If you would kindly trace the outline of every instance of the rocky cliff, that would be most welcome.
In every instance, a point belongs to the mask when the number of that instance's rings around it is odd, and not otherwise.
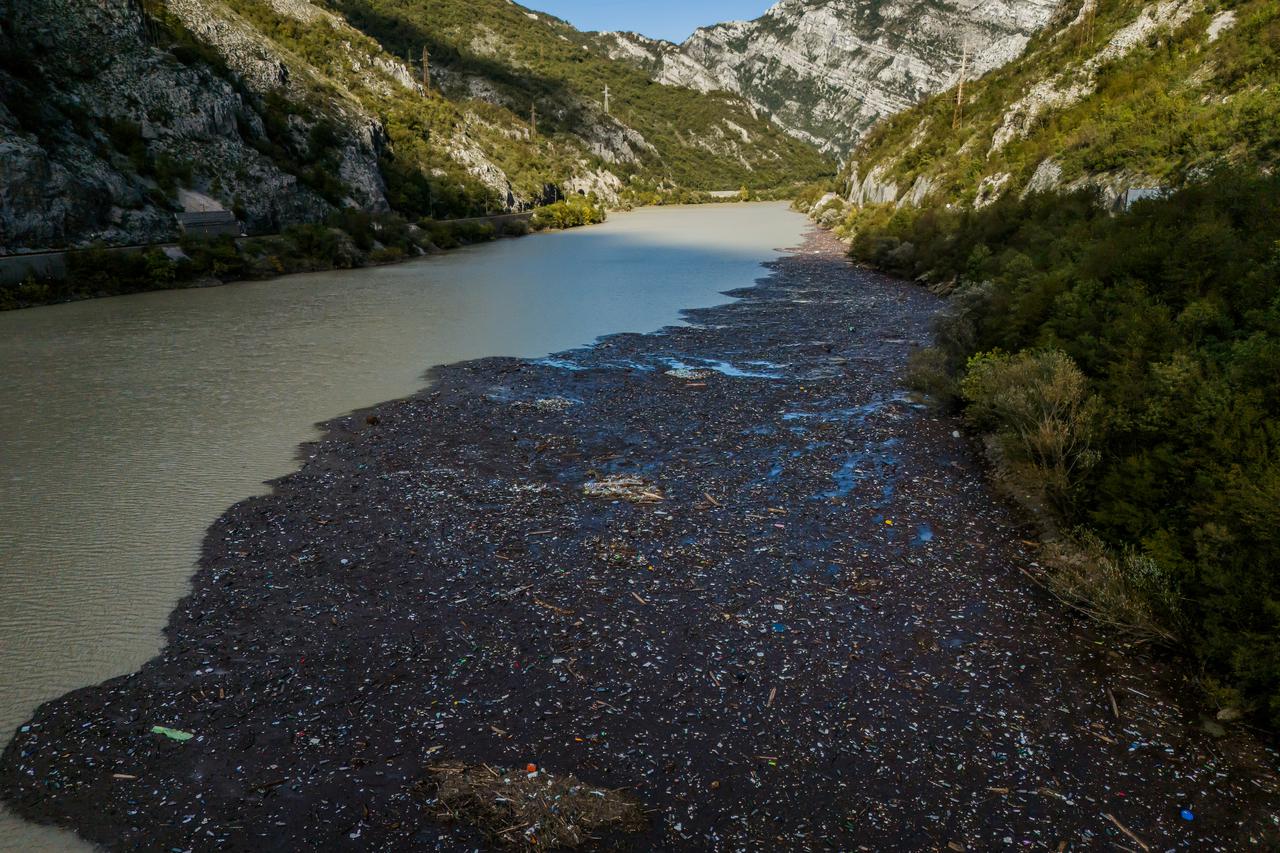
[[[1124,205],[1130,197],[1148,195],[1210,175],[1220,166],[1249,166],[1268,171],[1280,160],[1280,6],[1270,0],[1235,3],[1230,9],[1204,0],[1073,0],[1031,41],[1022,57],[966,87],[959,110],[953,89],[883,122],[854,148],[843,181],[843,192],[850,204],[958,203],[982,208],[1004,195],[1092,188],[1106,205]]]
[[[71,237],[112,242],[136,242],[170,237],[174,229],[173,206],[160,187],[179,178],[171,172],[191,170],[193,180],[238,206],[252,227],[268,227],[277,220],[315,216],[327,206],[323,198],[248,143],[266,136],[263,121],[243,89],[204,61],[187,61],[156,48],[141,11],[127,2],[13,1],[5,14],[0,35],[0,92],[0,250],[61,245]],[[374,202],[381,200],[370,148],[361,152],[350,139],[350,170],[364,169]]]
[[[465,216],[523,206],[563,192],[594,191],[611,201],[631,183],[706,188],[773,185],[786,177],[816,176],[830,167],[817,153],[752,115],[748,104],[729,96],[649,84],[645,74],[590,53],[569,25],[501,0],[360,0],[0,0],[0,253],[103,242],[113,244],[153,242],[177,237],[176,213],[192,204],[233,210],[250,232],[266,233],[292,223],[318,221],[343,208],[399,212],[410,218]],[[594,89],[610,80],[623,97],[607,112]],[[423,47],[430,47],[432,78],[424,88],[420,60]]]
[[[966,76],[976,77],[1013,59],[1022,51],[1030,36],[1048,20],[1060,0],[980,0],[976,4],[945,0],[782,0],[755,21],[726,23],[698,30],[681,46],[627,33],[601,33],[600,44],[610,56],[638,65],[660,81],[704,90],[721,89],[741,95],[791,133],[831,152],[845,153],[879,118],[902,111],[928,95],[954,84],[964,66]]]

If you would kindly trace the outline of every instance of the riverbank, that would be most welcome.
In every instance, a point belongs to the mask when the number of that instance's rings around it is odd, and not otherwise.
[[[526,213],[423,222],[413,226],[395,214],[372,215],[350,209],[326,225],[293,225],[278,234],[249,237],[192,237],[173,244],[127,247],[107,247],[0,257],[0,311],[146,292],[214,286],[246,281],[257,281],[295,274],[388,265],[504,237],[526,236],[532,230],[561,229],[587,223],[562,216],[538,216],[556,206]],[[600,215],[595,221],[603,221],[604,211],[584,201],[583,207]],[[25,277],[14,278],[20,266],[29,264]]]
[[[532,232],[559,230],[604,222],[609,209],[578,195],[527,212],[409,223],[397,214],[370,214],[356,210],[341,211],[326,225],[293,225],[276,234],[234,238],[192,237],[168,244],[69,249],[0,256],[0,311],[146,292],[216,286],[246,281],[261,281],[292,274],[383,266],[507,237],[525,236]],[[617,211],[654,207],[788,200],[798,187],[783,187],[769,191],[734,191],[730,199],[704,192],[634,192]]]
[[[233,506],[209,531],[192,592],[171,615],[165,651],[138,672],[45,704],[0,759],[4,798],[27,818],[64,824],[109,847],[357,848],[476,845],[474,829],[436,820],[427,767],[446,759],[577,776],[592,785],[625,789],[652,811],[646,831],[626,838],[639,849],[731,847],[918,849],[1121,845],[1231,850],[1277,844],[1274,758],[1238,730],[1216,741],[1176,707],[1180,676],[1158,659],[1114,656],[1100,635],[1025,583],[1018,569],[1037,560],[1016,517],[991,497],[955,423],[911,405],[897,380],[913,344],[925,342],[938,299],[912,285],[853,268],[832,236],[818,232],[737,303],[689,313],[694,324],[655,335],[620,335],[549,360],[488,359],[437,369],[429,392],[330,423],[329,434],[271,494]],[[192,733],[186,742],[151,732],[154,725]]]
[[[1280,526],[1280,392],[1280,178],[1243,168],[1226,170],[1115,212],[1101,208],[1093,192],[1012,196],[978,209],[882,205],[848,208],[838,199],[809,204],[810,212],[851,240],[851,254],[859,262],[955,295],[939,325],[938,344],[914,360],[911,382],[943,405],[962,408],[973,427],[989,434],[1001,481],[1043,519],[1057,554],[1044,578],[1060,596],[1104,621],[1177,648],[1201,677],[1205,698],[1226,720],[1243,717],[1280,738],[1280,595],[1280,552],[1271,533]],[[1219,223],[1211,240],[1191,251],[1209,221]]]
[[[375,215],[353,210],[344,211],[328,226],[294,225],[277,234],[235,238],[192,238],[168,244],[87,248],[0,255],[0,311],[146,292],[216,286],[246,281],[260,281],[295,274],[388,265],[498,239],[602,223],[609,209],[579,196],[575,196],[531,211],[445,220],[425,220],[412,226],[395,214]],[[689,191],[632,193],[616,211],[629,211],[639,208],[786,201],[798,190],[797,185],[765,191],[734,191],[731,196]]]

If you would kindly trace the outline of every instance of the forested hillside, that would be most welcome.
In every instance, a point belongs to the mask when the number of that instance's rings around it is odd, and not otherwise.
[[[703,190],[771,187],[796,181],[830,167],[810,146],[793,140],[736,96],[656,83],[627,64],[608,59],[591,50],[595,40],[559,20],[503,0],[326,0],[327,4],[396,55],[418,57],[427,46],[443,93],[455,100],[479,99],[497,104],[526,120],[536,108],[539,132],[585,139],[591,152],[621,174]],[[605,88],[609,89],[609,112],[604,111]]]
[[[1033,38],[1025,53],[1009,65],[967,84],[957,98],[956,87],[882,123],[852,152],[848,175],[854,200],[878,202],[909,198],[984,204],[1006,193],[1096,185],[1112,200],[1129,187],[1176,185],[1223,164],[1270,167],[1280,155],[1280,6],[1270,0],[1212,3],[1195,0],[1087,0],[1062,7],[1057,20]]]

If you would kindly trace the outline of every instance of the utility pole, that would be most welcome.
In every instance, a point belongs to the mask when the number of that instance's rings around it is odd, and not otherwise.
[[[962,119],[963,109],[963,97],[965,80],[967,71],[968,51],[966,42],[963,49],[962,56],[962,63],[960,71],[955,108],[953,116],[953,129],[958,128]]]
[[[422,84],[425,92],[430,90],[430,57],[428,47],[424,45],[422,51]]]
[[[1097,5],[1096,0],[1085,0],[1085,5],[1083,19],[1080,29],[1081,37],[1084,46],[1087,48],[1093,39],[1095,17]]]
[[[532,130],[532,134],[535,138],[537,135],[537,121],[536,102],[531,106],[530,123]]]
[[[606,115],[610,115],[610,92],[608,84],[606,82],[604,89],[604,111]]]

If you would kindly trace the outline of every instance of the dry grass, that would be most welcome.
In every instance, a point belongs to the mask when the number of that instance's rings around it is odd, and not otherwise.
[[[1154,561],[1134,550],[1116,554],[1090,533],[1080,533],[1072,537],[1063,537],[1045,543],[1043,556],[1047,571],[1033,578],[1066,604],[1093,620],[1122,632],[1137,641],[1174,644],[1178,637],[1170,626],[1177,623],[1178,595],[1169,578]]]
[[[477,827],[496,843],[534,850],[572,849],[600,839],[599,833],[614,831],[635,832],[645,828],[646,820],[639,802],[617,791],[589,786],[572,776],[559,777],[544,773],[501,772],[487,765],[469,765],[458,762],[445,762],[429,766],[427,778],[417,788],[441,819],[463,822]]]

